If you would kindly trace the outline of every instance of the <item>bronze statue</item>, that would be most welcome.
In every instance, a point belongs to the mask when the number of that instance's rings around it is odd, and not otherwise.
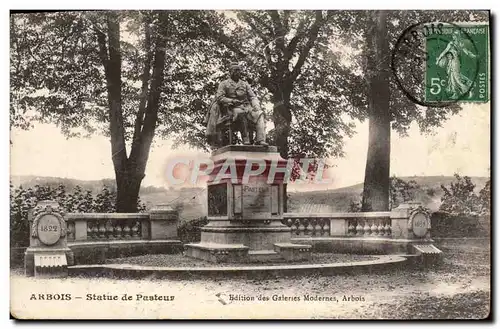
[[[207,125],[206,135],[210,144],[220,146],[224,144],[222,140],[224,134],[228,129],[229,137],[229,144],[232,144],[232,135],[233,129],[239,131],[244,145],[251,145],[251,136],[255,145],[267,146],[265,128],[264,114],[260,107],[259,102],[254,92],[248,83],[241,79],[241,68],[238,63],[231,63],[230,68],[230,77],[219,84],[216,96],[209,109],[205,122]],[[255,131],[255,137],[252,135]]]

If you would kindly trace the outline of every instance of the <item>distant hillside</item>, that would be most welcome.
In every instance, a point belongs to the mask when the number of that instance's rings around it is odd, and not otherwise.
[[[337,189],[302,192],[289,192],[289,212],[344,212],[348,210],[351,201],[360,202],[363,184],[354,185]],[[161,187],[148,186],[141,188],[140,195],[142,201],[146,204],[148,209],[157,204],[168,204],[180,211],[181,221],[191,220],[206,215],[207,211],[206,205],[207,195],[206,189],[197,188],[166,189]],[[52,177],[22,176],[11,176],[11,183],[15,186],[32,187],[36,185],[45,185],[56,186],[63,183],[69,191],[77,185],[90,190],[94,193],[98,193],[104,185],[114,189],[116,183],[111,179],[89,181]],[[433,211],[437,210],[441,202],[442,191],[441,184],[448,186],[456,179],[452,176],[412,176],[414,177],[399,177],[405,181],[414,180],[419,186],[415,198]],[[472,182],[476,185],[476,193],[484,186],[489,177],[471,177]]]
[[[417,184],[423,187],[436,189],[440,189],[441,185],[449,186],[451,182],[455,182],[456,180],[454,176],[407,176],[403,177],[397,177],[406,181],[414,180]],[[339,188],[331,191],[337,193],[362,193],[363,183],[359,183],[351,186]],[[476,186],[476,192],[483,188],[485,184],[489,177],[470,177],[472,181]]]
[[[163,192],[149,193],[144,193],[142,190],[140,194],[141,199],[146,205],[149,210],[153,205],[163,204],[167,204],[178,210],[181,221],[187,221],[207,215],[207,194],[206,189],[200,188],[183,188],[181,189],[168,189],[170,190],[163,189]]]
[[[116,189],[115,180],[110,178],[98,180],[80,180],[67,178],[43,176],[25,175],[12,175],[10,179],[11,184],[15,186],[22,186],[25,188],[31,188],[36,185],[56,187],[61,184],[63,184],[69,192],[77,186],[79,186],[85,190],[91,190],[93,194],[100,192],[104,186],[108,187],[111,191]],[[166,191],[163,187],[146,186],[141,188],[141,193],[154,193]]]
[[[146,205],[148,209],[157,204],[169,204],[180,211],[180,217],[184,220],[191,220],[203,216],[206,212],[206,190],[199,188],[166,189],[162,187],[148,186],[142,186],[140,192],[140,198]],[[21,186],[25,188],[31,188],[37,185],[56,187],[62,183],[68,192],[73,190],[76,186],[80,186],[84,190],[90,190],[94,195],[100,192],[105,185],[112,191],[116,189],[115,179],[89,180],[82,180],[54,177],[26,175],[15,175],[10,177],[11,184],[16,187]]]
[[[348,210],[351,202],[360,202],[363,188],[363,183],[332,190],[327,190],[290,193],[289,204],[289,212],[343,212]],[[437,211],[440,205],[443,192],[440,185],[448,186],[457,180],[452,176],[412,176],[410,177],[398,177],[406,181],[414,180],[419,186],[415,194],[415,201],[421,202],[432,211]],[[475,189],[476,193],[484,187],[489,177],[471,177],[472,182],[476,185]]]

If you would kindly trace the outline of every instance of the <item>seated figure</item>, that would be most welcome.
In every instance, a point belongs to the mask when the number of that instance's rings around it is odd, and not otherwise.
[[[229,140],[230,145],[232,141],[232,127],[241,132],[241,137],[244,145],[251,145],[251,132],[255,131],[255,137],[253,139],[255,145],[267,146],[265,130],[264,114],[261,109],[257,98],[249,84],[241,79],[241,67],[236,63],[232,63],[230,69],[230,77],[219,84],[216,97],[210,107],[209,112],[205,121],[207,128],[206,134],[210,144],[217,144],[221,147],[221,136],[227,127],[230,132]]]

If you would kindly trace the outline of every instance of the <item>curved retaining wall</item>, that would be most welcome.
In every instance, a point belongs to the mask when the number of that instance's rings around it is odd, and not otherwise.
[[[75,264],[103,264],[107,259],[112,258],[127,257],[148,254],[170,254],[182,252],[183,246],[180,240],[132,240],[126,241],[121,240],[119,241],[96,241],[76,242],[68,243],[68,246],[74,254]]]
[[[236,277],[253,279],[258,278],[279,277],[297,275],[317,274],[326,275],[336,275],[347,274],[352,275],[366,273],[381,273],[385,271],[404,270],[411,261],[408,257],[383,255],[374,260],[345,263],[319,264],[263,266],[207,267],[161,267],[117,264],[95,265],[80,265],[68,267],[69,275],[74,276],[83,276],[121,278],[125,278],[129,279],[134,278],[138,279],[143,278],[165,278],[174,279],[205,278],[209,277],[216,278],[232,278]]]
[[[413,248],[411,248],[411,243],[414,243],[419,240],[402,239],[382,238],[350,237],[299,237],[295,238],[292,238],[292,243],[305,244],[312,245],[314,252],[328,252],[354,254],[371,254],[380,255],[413,254]]]

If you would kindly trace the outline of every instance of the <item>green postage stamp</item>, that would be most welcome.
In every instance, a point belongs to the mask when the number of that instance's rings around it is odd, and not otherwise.
[[[488,65],[489,57],[489,26],[485,24],[464,24],[459,23],[455,24],[443,24],[433,29],[429,29],[430,33],[426,37],[427,64],[425,74],[425,102],[487,102],[489,98],[489,69]]]

